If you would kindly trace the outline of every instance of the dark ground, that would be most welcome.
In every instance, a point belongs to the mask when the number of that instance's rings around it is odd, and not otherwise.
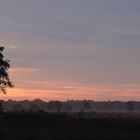
[[[38,112],[40,113],[4,113],[4,114],[0,116],[0,140],[17,140],[15,139],[22,140],[133,140],[140,139],[140,114],[136,113],[81,113],[73,113],[69,114],[63,113],[54,114],[50,113]]]

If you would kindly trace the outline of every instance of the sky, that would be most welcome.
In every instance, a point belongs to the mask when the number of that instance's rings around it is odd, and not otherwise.
[[[5,46],[4,55],[10,60],[11,68],[9,71],[10,78],[16,86],[12,89],[8,89],[7,95],[1,95],[1,99],[15,99],[13,100],[34,99],[39,98],[47,101],[50,100],[79,100],[83,99],[98,100],[119,100],[123,101],[132,100],[140,100],[140,17],[140,1],[138,0],[23,0],[0,0],[0,45]]]

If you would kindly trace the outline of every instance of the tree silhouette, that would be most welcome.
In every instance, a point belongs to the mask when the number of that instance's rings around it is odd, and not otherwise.
[[[35,113],[33,112],[39,112],[41,110],[39,106],[33,103],[32,103],[29,108],[29,112]]]
[[[6,94],[6,88],[8,87],[12,88],[14,86],[10,80],[9,78],[8,71],[9,67],[10,69],[10,64],[9,63],[10,61],[4,57],[3,53],[4,47],[1,46],[0,49],[0,89],[2,92],[2,93]],[[2,100],[0,103],[0,113],[4,112],[3,111]]]
[[[86,100],[84,100],[83,103],[83,111],[84,111],[88,112],[90,109],[90,102]]]
[[[4,47],[0,47],[0,88],[3,93],[6,94],[6,88],[8,87],[12,88],[14,86],[10,80],[9,78],[8,71],[9,67],[10,69],[10,64],[9,63],[10,61],[3,56],[3,53]]]
[[[61,111],[62,105],[63,104],[59,101],[55,101],[54,103],[57,113]]]
[[[135,109],[134,105],[132,101],[128,101],[126,104],[127,111],[134,111]]]
[[[61,112],[62,106],[62,102],[58,101],[51,101],[47,103],[47,110],[50,112],[58,112],[56,113]]]
[[[17,103],[13,106],[13,111],[17,113],[18,112],[24,112],[25,110],[23,106],[21,104]]]

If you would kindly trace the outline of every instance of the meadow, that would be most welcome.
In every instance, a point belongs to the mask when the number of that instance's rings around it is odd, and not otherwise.
[[[0,117],[0,140],[17,140],[15,139],[22,140],[107,140],[123,140],[140,139],[140,114],[138,113],[95,113],[97,112],[89,113],[82,112],[78,113],[51,113],[41,112],[42,111],[34,113],[24,112],[11,112],[3,113]]]

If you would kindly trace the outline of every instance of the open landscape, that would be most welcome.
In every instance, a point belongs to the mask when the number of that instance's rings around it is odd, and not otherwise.
[[[5,140],[14,140],[18,139],[23,140],[91,140],[95,139],[100,140],[116,140],[120,139],[124,140],[139,139],[140,137],[140,107],[139,109],[140,103],[138,102],[110,102],[112,101],[106,102],[98,102],[85,100],[83,101],[69,101],[65,102],[55,101],[45,102],[38,99],[32,101],[24,100],[26,101],[12,101],[12,100],[5,102],[3,100],[3,106],[4,112],[0,116],[0,139]]]
[[[140,140],[140,0],[0,0],[0,140],[136,140]]]
[[[140,113],[133,114],[125,113],[49,113],[41,112],[33,113],[21,112],[23,113],[7,112],[9,113],[4,113],[0,118],[0,139],[9,140],[14,140],[18,139],[23,140],[94,140],[92,139],[101,140],[119,140],[117,139],[124,140],[139,139],[140,137]]]

